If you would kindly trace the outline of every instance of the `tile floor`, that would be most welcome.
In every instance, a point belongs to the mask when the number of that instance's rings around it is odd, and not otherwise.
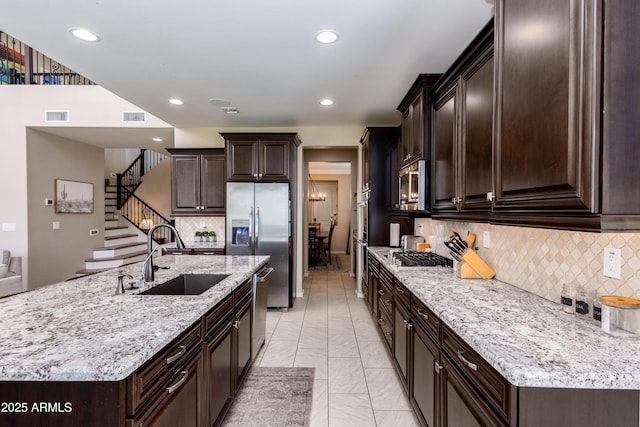
[[[326,427],[419,426],[412,409],[376,329],[375,324],[363,300],[355,296],[356,280],[350,276],[346,268],[331,269],[319,268],[310,271],[309,277],[303,281],[304,297],[295,300],[294,307],[287,312],[268,311],[266,344],[259,353],[255,362],[258,366],[299,367],[315,367],[311,427]],[[341,259],[333,264],[348,266],[350,261],[346,255],[338,255]]]

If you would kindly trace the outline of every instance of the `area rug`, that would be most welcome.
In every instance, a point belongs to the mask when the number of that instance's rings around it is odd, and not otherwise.
[[[260,427],[309,426],[312,402],[312,393],[315,368],[293,368],[259,367],[253,366],[249,372],[238,394],[235,399],[223,424],[226,427]]]

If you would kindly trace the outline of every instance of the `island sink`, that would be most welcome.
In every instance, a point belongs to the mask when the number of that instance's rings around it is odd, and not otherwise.
[[[176,277],[140,293],[140,295],[197,295],[201,294],[228,277],[230,274],[184,274]]]

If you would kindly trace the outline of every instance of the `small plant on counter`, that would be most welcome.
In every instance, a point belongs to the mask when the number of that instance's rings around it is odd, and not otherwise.
[[[209,239],[209,241],[214,242],[216,242],[216,235],[215,231],[211,231],[208,233]]]
[[[195,242],[201,242],[203,239],[203,232],[199,231],[196,231],[195,234]]]

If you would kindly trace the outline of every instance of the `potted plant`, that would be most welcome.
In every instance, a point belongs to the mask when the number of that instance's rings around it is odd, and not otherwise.
[[[196,231],[195,234],[195,242],[201,242],[203,239],[203,232],[199,231]]]
[[[211,231],[208,233],[209,237],[209,241],[214,242],[218,241],[217,240],[215,231]]]

